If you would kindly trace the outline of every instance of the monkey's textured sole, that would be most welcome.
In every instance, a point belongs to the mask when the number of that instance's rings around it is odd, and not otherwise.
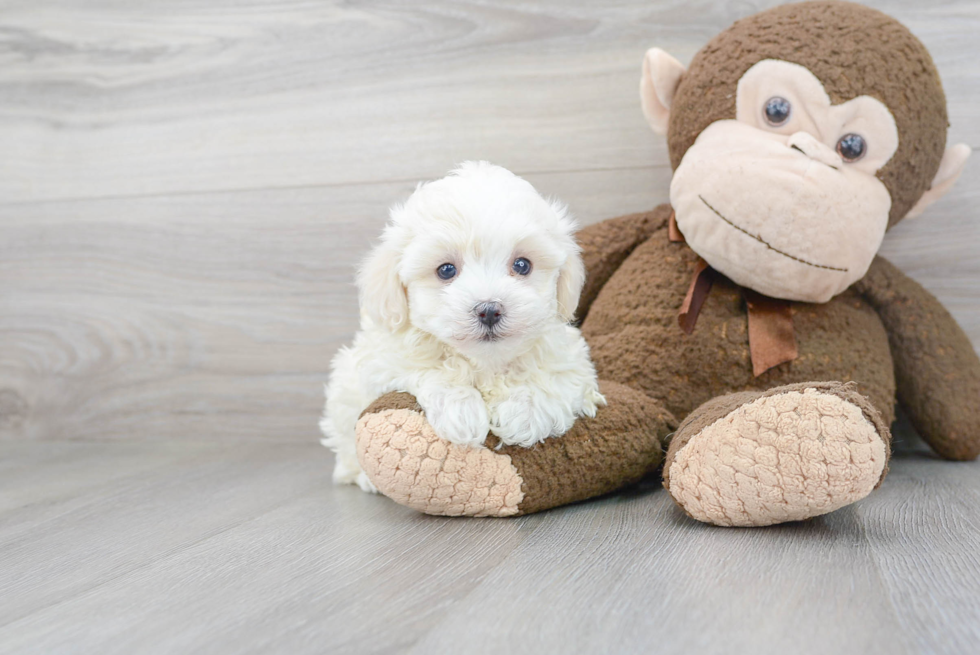
[[[380,412],[363,415],[357,425],[357,456],[362,468],[381,493],[398,503],[428,514],[452,516],[512,516],[519,513],[518,506],[524,498],[521,479],[509,456],[497,453],[487,448],[460,446],[439,439],[421,412],[405,409],[387,409]]]
[[[856,403],[864,399],[840,384],[835,392],[813,388],[802,388],[763,396],[738,407],[697,431],[667,460],[666,485],[676,502],[694,519],[722,526],[760,526],[809,518],[824,514],[858,501],[870,493],[882,478],[887,460],[887,428]]]

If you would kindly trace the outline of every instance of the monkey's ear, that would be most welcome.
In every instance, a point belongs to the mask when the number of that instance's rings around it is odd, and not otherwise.
[[[640,85],[641,102],[644,114],[653,131],[659,135],[666,135],[670,110],[674,95],[685,69],[679,61],[659,48],[651,48],[645,54]]]
[[[957,144],[946,149],[938,170],[929,188],[921,197],[905,217],[908,218],[915,218],[921,215],[926,208],[947,193],[952,187],[961,174],[972,151],[967,144]]]
[[[361,310],[376,324],[385,326],[393,332],[408,321],[408,299],[406,290],[401,281],[397,272],[397,268],[400,257],[399,249],[392,243],[393,239],[390,234],[386,234],[382,242],[369,256],[359,271],[357,282]]]

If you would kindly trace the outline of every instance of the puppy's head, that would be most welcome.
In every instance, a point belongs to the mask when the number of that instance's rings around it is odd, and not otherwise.
[[[505,356],[555,321],[571,321],[585,279],[584,268],[573,235],[575,225],[562,205],[543,199],[530,184],[504,169],[484,162],[467,162],[442,179],[419,186],[406,203],[393,209],[380,246],[371,254],[359,277],[361,309],[376,323],[394,331],[411,326],[431,334],[471,357]]]

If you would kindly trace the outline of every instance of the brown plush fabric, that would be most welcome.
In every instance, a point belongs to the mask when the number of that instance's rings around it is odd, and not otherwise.
[[[369,414],[375,414],[390,409],[408,409],[414,411],[423,412],[422,408],[413,395],[402,392],[391,392],[377,399],[368,406],[361,414],[359,418]]]
[[[663,457],[662,441],[678,425],[673,416],[658,402],[633,389],[612,382],[600,382],[600,391],[606,396],[608,403],[593,419],[579,419],[568,433],[559,438],[549,439],[532,447],[504,446],[495,451],[509,456],[523,481],[524,498],[518,507],[522,514],[535,512],[607,493],[636,482],[659,467]],[[500,441],[491,434],[486,441],[488,448],[496,448]]]
[[[937,299],[885,259],[877,257],[866,276],[855,286],[879,313],[888,332],[895,365],[898,397],[918,433],[943,457],[956,460],[974,460],[980,453],[980,361],[968,337]]]
[[[670,468],[679,451],[695,436],[714,423],[742,406],[761,398],[796,391],[801,392],[807,389],[815,389],[821,392],[835,395],[857,406],[883,439],[886,446],[886,457],[890,459],[891,432],[889,426],[869,399],[857,392],[855,383],[825,382],[804,382],[776,387],[765,391],[744,391],[713,398],[696,409],[685,418],[671,439],[664,463],[663,481],[665,488],[670,489]],[[888,473],[887,458],[885,467],[877,484],[878,487]]]
[[[742,390],[758,390],[810,380],[856,381],[860,392],[871,399],[889,424],[894,418],[895,384],[892,360],[884,324],[870,304],[852,289],[824,304],[790,303],[799,355],[795,360],[776,366],[757,377],[753,376],[745,301],[738,286],[719,274],[700,313],[696,329],[688,336],[679,329],[676,319],[696,264],[697,255],[683,244],[669,242],[666,225],[661,227],[645,242],[637,246],[597,296],[582,327],[600,378],[620,382],[663,402],[665,408],[680,420],[709,399]],[[665,205],[660,213],[670,215]]]
[[[889,225],[899,222],[929,186],[938,169],[945,147],[947,123],[946,101],[938,73],[927,50],[901,23],[877,10],[846,2],[808,2],[780,6],[740,20],[711,40],[695,55],[673,98],[668,131],[668,145],[673,168],[704,128],[718,120],[735,118],[736,83],[749,68],[763,59],[779,59],[807,67],[823,84],[834,105],[864,95],[875,97],[889,107],[896,121],[900,144],[893,158],[877,174],[892,195]]]
[[[496,453],[507,456],[522,482],[523,499],[518,506],[518,514],[532,513],[607,493],[636,482],[659,467],[663,456],[663,440],[677,426],[677,421],[656,401],[637,391],[612,382],[600,382],[600,390],[606,397],[608,404],[599,410],[595,418],[579,419],[568,433],[559,438],[551,438],[530,448],[515,446],[501,446],[497,436],[489,434],[485,445]],[[393,409],[407,409],[425,414],[414,397],[406,393],[390,393],[373,402],[362,415],[376,414]],[[451,505],[454,498],[442,498]]]
[[[660,205],[651,211],[632,214],[604,221],[585,227],[576,234],[576,238],[583,251],[582,256],[588,274],[575,316],[580,320],[584,319],[601,288],[638,244],[647,240],[653,232],[666,224],[672,211],[668,205]]]

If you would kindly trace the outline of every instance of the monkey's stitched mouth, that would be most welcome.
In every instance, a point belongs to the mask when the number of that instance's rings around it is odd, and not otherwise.
[[[819,264],[808,261],[780,250],[774,247],[758,235],[751,233],[724,216],[706,201],[702,196],[698,195],[703,204],[710,209],[713,213],[730,226],[761,243],[774,252],[790,259],[809,266],[817,268],[841,272],[848,272],[848,268],[842,268]]]

